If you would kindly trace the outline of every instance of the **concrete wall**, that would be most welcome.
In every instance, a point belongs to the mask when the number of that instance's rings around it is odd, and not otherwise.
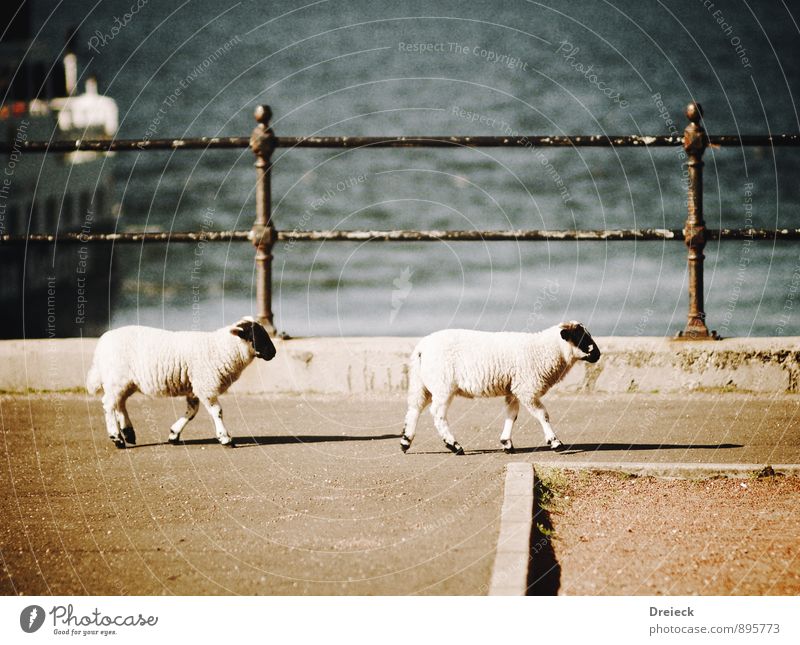
[[[721,341],[684,342],[660,338],[605,337],[596,339],[604,355],[595,366],[579,362],[557,388],[561,391],[612,392],[676,392],[702,388],[724,388],[737,391],[784,393],[800,393],[800,337],[729,339]],[[230,391],[244,393],[306,393],[374,395],[400,395],[405,392],[407,381],[406,360],[416,342],[414,338],[370,337],[296,339],[276,342],[278,355],[272,362],[254,361]],[[23,392],[31,390],[75,390],[82,389],[97,339],[0,340],[0,392]]]

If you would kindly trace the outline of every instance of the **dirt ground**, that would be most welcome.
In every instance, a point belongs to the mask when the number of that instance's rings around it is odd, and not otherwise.
[[[557,491],[550,504],[549,520],[554,531],[553,546],[556,562],[543,563],[536,576],[556,578],[559,595],[800,595],[800,477],[775,477],[739,479],[670,480],[631,477],[616,473],[595,473],[568,471],[542,471],[543,480],[551,480]]]
[[[284,594],[483,594],[487,591],[498,533],[505,465],[512,460],[555,465],[564,457],[545,448],[536,422],[523,414],[515,431],[515,456],[498,451],[502,406],[500,401],[458,401],[451,410],[451,424],[468,454],[458,458],[445,450],[426,417],[408,455],[399,450],[404,401],[324,398],[223,396],[225,420],[238,446],[228,450],[215,443],[212,423],[203,413],[184,430],[185,443],[176,447],[165,443],[169,425],[184,412],[180,400],[133,398],[128,405],[139,438],[136,447],[118,451],[106,437],[99,400],[76,394],[0,395],[0,594]],[[549,591],[570,594],[797,593],[800,491],[796,480],[683,482],[603,476],[595,482],[580,475],[563,475],[570,489],[549,514],[556,534],[546,540],[557,576],[548,576]],[[671,398],[658,395],[620,396],[588,401],[579,395],[548,397],[547,404],[570,461],[798,463],[800,451],[797,423],[800,399],[724,395]],[[533,554],[538,567],[548,555],[548,548]]]

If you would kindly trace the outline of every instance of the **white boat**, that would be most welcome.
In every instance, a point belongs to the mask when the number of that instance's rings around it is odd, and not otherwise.
[[[40,153],[24,150],[23,142],[110,138],[117,133],[118,115],[116,101],[99,93],[96,79],[80,77],[77,57],[68,43],[59,61],[58,50],[50,51],[31,40],[30,2],[4,0],[0,33],[7,33],[0,45],[0,141],[11,145],[10,152],[0,157],[0,235],[27,236],[34,234],[58,235],[70,232],[101,232],[113,229],[116,209],[113,188],[113,154],[92,152]],[[108,244],[58,244],[0,244],[0,304],[4,313],[0,318],[0,338],[94,335],[106,328],[109,317],[108,298],[111,276]]]

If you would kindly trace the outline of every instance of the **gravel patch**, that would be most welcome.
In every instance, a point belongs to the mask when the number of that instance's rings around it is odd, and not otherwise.
[[[552,549],[558,572],[557,593],[566,595],[800,595],[800,478],[794,476],[741,479],[669,480],[646,477],[632,477],[617,473],[543,470],[540,475],[556,489],[546,514],[553,528]]]

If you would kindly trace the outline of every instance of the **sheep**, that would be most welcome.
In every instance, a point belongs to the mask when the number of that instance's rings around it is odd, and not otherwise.
[[[97,343],[92,364],[87,376],[86,388],[90,394],[98,394],[102,388],[107,433],[117,448],[136,444],[136,436],[126,409],[126,401],[136,390],[151,396],[185,396],[187,403],[186,413],[171,426],[167,441],[173,444],[178,443],[182,429],[193,419],[202,403],[214,421],[218,441],[223,445],[233,447],[232,439],[222,422],[222,413],[218,399],[239,377],[242,372],[256,357],[269,361],[275,356],[276,350],[265,329],[251,317],[244,317],[233,325],[210,332],[186,331],[175,332],[144,326],[126,326],[104,333]]]
[[[404,454],[411,447],[420,413],[429,403],[436,429],[448,449],[458,455],[463,455],[464,451],[451,432],[446,417],[448,408],[455,395],[469,398],[505,396],[505,423],[499,440],[505,453],[513,453],[512,429],[518,415],[520,401],[541,424],[547,444],[556,451],[562,446],[551,427],[548,414],[540,398],[566,374],[577,360],[596,363],[601,354],[594,340],[582,324],[570,320],[536,333],[488,332],[454,329],[438,331],[422,339],[412,352],[409,364],[408,408],[400,446]]]

